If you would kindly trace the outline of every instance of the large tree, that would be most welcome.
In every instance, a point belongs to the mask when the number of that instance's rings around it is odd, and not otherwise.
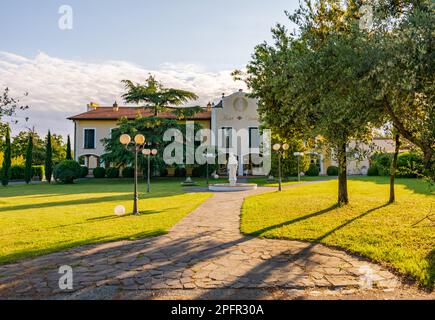
[[[156,118],[159,112],[165,111],[169,108],[182,106],[190,101],[198,99],[198,96],[194,93],[183,90],[171,88],[165,88],[161,82],[157,81],[151,74],[144,85],[127,80],[122,81],[125,86],[126,92],[123,97],[126,103],[135,103],[145,108],[152,109]]]
[[[356,11],[355,6],[339,7],[327,7],[322,0],[313,7],[302,8],[294,15],[289,15],[290,19],[299,25],[301,33],[297,36],[288,32],[283,26],[279,25],[273,30],[274,45],[263,44],[258,46],[251,62],[248,66],[248,84],[260,101],[259,111],[264,122],[279,135],[288,134],[310,138],[323,137],[325,142],[333,149],[339,165],[338,205],[349,203],[347,188],[347,162],[350,140],[366,140],[370,134],[373,124],[382,122],[382,118],[372,113],[368,107],[373,102],[368,88],[360,85],[360,75],[368,70],[363,55],[358,53],[364,44],[357,20],[352,18]]]
[[[71,144],[70,137],[68,134],[67,138],[66,155],[66,160],[73,160],[72,152],[71,148]]]
[[[52,142],[52,138],[51,133],[49,130],[46,139],[46,146],[45,165],[45,176],[48,183],[50,183],[52,178],[53,170],[53,157]]]
[[[33,136],[31,133],[28,137],[28,141],[27,146],[25,161],[25,181],[27,184],[31,181],[33,174],[32,163],[33,165]]]
[[[2,167],[0,173],[1,177],[1,182],[3,186],[7,186],[9,182],[9,180],[11,176],[11,149],[10,134],[10,130],[7,126],[6,133],[4,144],[4,151]]]

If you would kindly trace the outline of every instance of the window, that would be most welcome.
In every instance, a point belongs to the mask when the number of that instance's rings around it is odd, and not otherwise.
[[[227,148],[232,148],[232,128],[230,127],[223,127],[222,130],[223,138],[222,136],[223,147],[229,149]]]
[[[96,145],[96,130],[94,129],[84,129],[84,149],[95,149]]]
[[[260,136],[259,129],[256,127],[250,127],[249,130],[249,148],[259,148],[260,146]]]

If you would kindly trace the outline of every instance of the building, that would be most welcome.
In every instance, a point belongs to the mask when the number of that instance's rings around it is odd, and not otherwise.
[[[210,129],[212,133],[211,144],[220,148],[228,157],[230,152],[234,153],[239,159],[238,176],[257,175],[265,175],[261,167],[255,164],[254,158],[260,155],[252,151],[260,147],[260,138],[258,110],[258,101],[240,90],[228,96],[223,95],[218,104],[206,106],[203,111],[185,120],[201,124],[204,129]],[[111,107],[101,107],[91,102],[86,112],[69,118],[74,122],[74,150],[75,160],[83,159],[85,165],[90,169],[100,166],[108,166],[100,161],[101,155],[105,153],[101,139],[110,137],[112,129],[116,128],[118,120],[124,117],[133,120],[139,116],[148,117],[154,116],[151,110],[138,107],[119,107],[116,103]],[[369,156],[373,151],[394,152],[394,142],[390,139],[374,138],[371,144],[358,144],[360,154],[348,159],[348,175],[366,175],[370,165]],[[328,166],[338,166],[333,157],[322,154],[313,153],[305,155],[310,157],[312,162],[319,166],[321,175],[326,175]],[[177,119],[175,115],[169,112],[159,113],[159,117],[171,119]],[[226,165],[221,165],[217,172],[226,174]],[[350,148],[355,147],[356,143],[352,142]]]
[[[153,111],[149,109],[145,109],[136,107],[119,107],[116,103],[111,107],[103,107],[92,103],[88,105],[87,112],[67,118],[74,122],[74,157],[76,161],[83,159],[86,166],[90,169],[107,165],[100,161],[101,155],[105,153],[104,147],[101,141],[102,139],[110,137],[112,130],[117,127],[117,123],[121,118],[125,117],[131,120],[135,120],[138,116],[149,117],[153,116]],[[211,110],[210,108],[185,120],[194,121],[201,124],[203,128],[210,129],[211,119]],[[159,117],[171,119],[176,119],[175,115],[169,112],[164,113],[160,113]]]

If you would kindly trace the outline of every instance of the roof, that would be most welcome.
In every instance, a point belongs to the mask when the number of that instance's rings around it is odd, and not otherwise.
[[[126,116],[130,120],[136,119],[139,115],[143,117],[154,117],[154,112],[150,109],[146,109],[139,107],[119,107],[117,111],[112,107],[97,107],[97,108],[78,115],[67,118],[67,119],[72,120],[118,120]],[[188,118],[187,120],[211,120],[211,111],[204,110],[204,112],[198,113],[193,116]],[[158,114],[158,117],[162,118],[171,119],[177,119],[176,115],[170,112],[163,112]]]

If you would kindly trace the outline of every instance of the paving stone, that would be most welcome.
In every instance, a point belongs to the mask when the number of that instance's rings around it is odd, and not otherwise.
[[[158,237],[134,241],[122,241],[104,244],[89,245],[12,264],[0,266],[0,298],[46,298],[62,296],[66,298],[70,297],[66,292],[58,290],[58,267],[60,263],[73,266],[75,290],[85,289],[84,294],[77,294],[77,297],[95,297],[104,293],[107,287],[113,289],[103,297],[114,297],[115,293],[122,297],[123,290],[134,291],[127,294],[126,297],[135,297],[138,293],[133,290],[180,290],[233,288],[239,290],[279,289],[297,297],[302,294],[301,288],[338,288],[359,286],[360,276],[359,267],[366,266],[372,267],[374,286],[383,290],[393,290],[401,285],[396,276],[380,266],[342,252],[318,244],[314,245],[302,242],[245,237],[240,234],[240,210],[245,196],[271,191],[264,187],[255,191],[244,193],[228,193],[216,194],[173,227],[168,234]],[[338,295],[340,291],[330,290]]]

